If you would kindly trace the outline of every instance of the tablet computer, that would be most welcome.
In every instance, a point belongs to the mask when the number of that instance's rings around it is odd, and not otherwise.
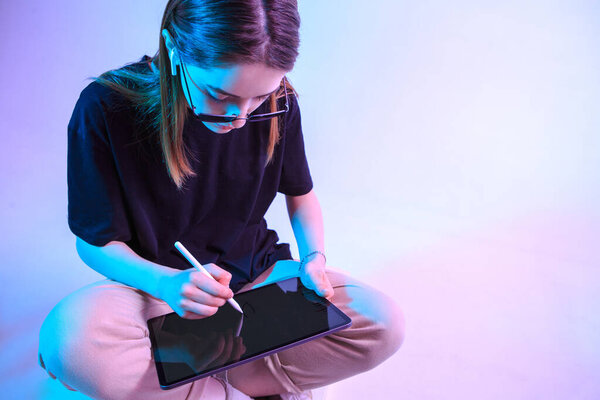
[[[234,298],[245,312],[239,313],[227,302],[212,316],[198,320],[185,319],[174,313],[155,317],[147,321],[154,359],[161,388],[170,389],[217,373],[351,326],[351,319],[326,299],[319,296],[313,291],[303,286],[299,278],[292,278],[234,295]]]

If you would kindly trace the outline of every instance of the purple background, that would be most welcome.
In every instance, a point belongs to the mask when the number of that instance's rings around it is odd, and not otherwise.
[[[573,399],[600,399],[600,258],[598,250],[600,231],[600,45],[600,7],[596,1],[519,1],[497,2],[453,1],[300,1],[302,52],[290,77],[300,94],[308,158],[325,219],[327,261],[395,296],[406,313],[407,335],[402,350],[376,369],[328,387],[328,399],[398,398]],[[79,261],[66,220],[66,125],[86,78],[156,52],[164,1],[60,1],[1,1],[2,34],[0,111],[2,196],[0,323],[0,386],[7,398],[82,398],[49,379],[36,363],[38,330],[45,315],[65,294],[102,277]],[[267,215],[268,224],[296,248],[282,197],[278,197]]]

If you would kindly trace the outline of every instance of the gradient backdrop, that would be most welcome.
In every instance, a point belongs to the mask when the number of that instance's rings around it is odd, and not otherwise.
[[[328,261],[393,295],[405,310],[408,332],[402,350],[376,369],[328,387],[328,399],[600,399],[600,163],[600,4],[596,1],[400,1],[300,0],[302,53],[290,77],[300,94],[307,155],[324,215]],[[0,1],[1,52],[0,98],[1,168],[0,387],[3,399],[81,399],[48,378],[36,362],[38,330],[45,315],[65,294],[102,277],[79,261],[67,223],[66,127],[79,93],[89,83],[84,79],[156,52],[164,0],[107,0],[11,1]],[[268,224],[296,248],[282,197],[278,197],[267,215]]]

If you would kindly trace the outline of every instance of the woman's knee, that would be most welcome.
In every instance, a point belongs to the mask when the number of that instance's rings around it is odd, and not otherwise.
[[[347,335],[347,339],[352,339],[354,349],[360,356],[362,366],[367,370],[371,369],[380,364],[398,351],[404,341],[405,333],[405,321],[403,313],[395,301],[387,295],[377,290],[362,285],[344,287],[347,297],[347,301],[344,307],[353,319],[352,327],[345,333],[341,330],[340,334]]]
[[[143,339],[146,334],[132,323],[127,307],[116,307],[115,298],[100,290],[92,290],[73,293],[62,300],[53,308],[44,321],[40,330],[39,347],[39,354],[44,367],[48,373],[53,375],[63,383],[89,395],[93,394],[98,395],[108,390],[115,383],[111,378],[111,359],[118,347],[118,342],[127,339]]]
[[[43,361],[43,366],[49,373],[60,378],[64,378],[65,372],[70,369],[68,365],[81,354],[82,346],[84,339],[92,330],[88,325],[88,320],[82,313],[82,305],[77,303],[70,295],[60,301],[50,312],[46,317],[40,329],[39,344],[39,352],[40,356]]]
[[[373,327],[373,337],[377,339],[377,344],[369,346],[365,352],[367,356],[367,364],[372,368],[378,365],[390,357],[398,351],[404,341],[405,335],[405,322],[403,313],[397,304],[390,297],[386,297],[378,299],[379,308],[376,314],[376,318],[372,319]]]

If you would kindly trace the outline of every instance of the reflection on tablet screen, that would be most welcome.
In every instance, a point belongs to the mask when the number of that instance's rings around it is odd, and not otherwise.
[[[243,315],[236,311],[227,303],[213,316],[197,320],[184,319],[173,313],[150,319],[148,323],[154,356],[161,386],[170,387],[203,377],[253,359],[258,358],[305,340],[349,326],[351,320],[328,301],[303,286],[298,278],[293,278],[236,295],[235,298],[243,310]]]

